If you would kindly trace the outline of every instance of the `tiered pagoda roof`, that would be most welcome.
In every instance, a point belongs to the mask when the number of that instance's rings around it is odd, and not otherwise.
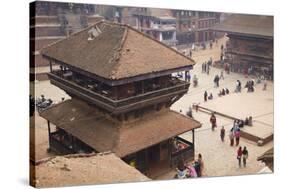
[[[173,49],[167,46],[129,26],[105,21],[100,21],[82,31],[76,33],[66,39],[61,40],[43,49],[42,52],[43,56],[62,64],[67,64],[68,66],[108,80],[118,80],[128,78],[136,78],[144,75],[165,73],[166,75],[175,72],[190,69],[195,63],[193,60],[185,56]]]

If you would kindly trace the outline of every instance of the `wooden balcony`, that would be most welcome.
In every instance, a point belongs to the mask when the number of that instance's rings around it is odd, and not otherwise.
[[[171,153],[171,162],[170,162],[172,167],[177,166],[177,164],[178,162],[183,160],[188,162],[194,160],[194,144],[180,137],[176,137],[176,140],[183,146],[182,148],[177,150],[177,151]]]
[[[273,56],[271,52],[271,54],[267,54],[264,52],[265,53],[258,52],[242,51],[237,50],[239,49],[235,49],[230,47],[230,48],[227,49],[226,54],[228,54],[239,55],[252,57],[264,59],[273,60]]]
[[[175,85],[168,87],[164,88],[160,88],[160,89],[147,92],[133,96],[117,100],[110,96],[110,95],[98,93],[98,92],[91,90],[78,84],[73,81],[66,79],[54,73],[49,73],[48,75],[51,83],[65,91],[72,96],[74,96],[100,107],[114,114],[124,113],[147,106],[152,105],[163,102],[168,102],[172,101],[172,99],[181,97],[183,95],[188,91],[189,83],[181,81],[177,82]]]

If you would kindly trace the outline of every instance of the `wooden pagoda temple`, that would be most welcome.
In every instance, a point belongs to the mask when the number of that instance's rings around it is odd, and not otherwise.
[[[172,166],[183,160],[192,160],[194,156],[194,129],[201,127],[200,123],[188,117],[170,110],[169,107],[187,92],[190,84],[173,77],[171,73],[191,70],[195,62],[169,47],[129,26],[105,21],[100,21],[84,30],[74,34],[43,49],[42,54],[50,63],[50,71],[48,75],[51,83],[65,91],[73,98],[57,104],[39,114],[48,121],[49,143],[50,149],[60,154],[85,153],[111,151],[128,163],[142,172],[147,173],[157,165]],[[177,136],[190,131],[193,135],[192,141],[187,141]],[[53,70],[52,65],[60,65],[60,70]]]
[[[249,15],[233,14],[224,21],[218,24],[212,28],[213,30],[227,33],[229,40],[226,45],[226,53],[225,51],[226,62],[230,64],[232,71],[257,75],[257,74],[261,74],[269,79],[273,79],[273,16]],[[247,73],[250,67],[251,73]]]

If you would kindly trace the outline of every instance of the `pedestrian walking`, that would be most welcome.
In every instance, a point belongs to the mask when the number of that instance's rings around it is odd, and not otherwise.
[[[266,90],[267,86],[267,82],[266,78],[263,82],[263,90]]]
[[[207,66],[212,66],[212,58],[211,56],[207,63],[209,65]]]
[[[204,100],[206,103],[208,96],[208,94],[206,90],[204,93]]]
[[[204,162],[202,158],[202,156],[199,152],[198,156],[198,160],[197,161],[199,165],[199,167],[198,171],[197,176],[200,177],[203,175],[204,166]]]
[[[224,79],[224,72],[225,71],[221,70],[219,79]]]
[[[208,95],[208,100],[212,100],[213,98],[213,96],[211,92],[209,96]]]
[[[236,87],[235,92],[241,92],[241,84],[240,80],[237,80],[236,83]]]
[[[239,167],[241,167],[241,159],[243,151],[242,152],[242,147],[240,146],[237,151],[237,158]]]
[[[238,126],[238,129],[234,132],[236,144],[237,147],[239,145],[240,137],[240,129]]]
[[[227,88],[225,88],[225,93],[228,94],[229,94],[229,89]]]
[[[209,74],[210,68],[209,64],[206,63],[206,72],[208,76]]]
[[[233,146],[234,144],[234,136],[233,127],[230,131],[229,136],[230,142],[230,146]]]
[[[239,121],[240,120],[234,120],[233,126],[233,130],[234,134],[236,130],[237,131],[239,128],[239,123],[238,125]]]
[[[186,115],[192,118],[193,117],[192,113],[192,109],[190,105],[189,108],[189,109],[186,113]]]
[[[198,83],[198,79],[196,75],[194,75],[193,78],[193,86],[196,87],[197,87]]]
[[[217,87],[219,87],[219,76],[217,74],[214,79],[214,85],[215,89]]]
[[[186,72],[185,73],[185,81],[186,81],[190,82],[191,78],[190,72],[188,71]]]
[[[216,118],[213,112],[210,118],[210,122],[212,127],[212,131],[214,131],[215,127],[217,127]]]
[[[248,125],[248,126],[252,126],[252,116],[249,116]]]
[[[220,133],[221,141],[224,142],[225,134],[225,130],[223,125],[220,131]]]
[[[204,71],[205,73],[207,69],[207,65],[205,61],[204,63]]]
[[[244,148],[242,152],[243,166],[246,167],[246,162],[248,158],[248,151],[245,145]]]
[[[205,70],[204,66],[205,67],[204,63],[202,63],[202,73],[206,72],[203,70]]]
[[[190,50],[189,55],[191,59],[192,56],[192,50]]]

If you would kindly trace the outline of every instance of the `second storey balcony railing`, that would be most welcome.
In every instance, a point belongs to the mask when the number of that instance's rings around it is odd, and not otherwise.
[[[69,79],[64,78],[54,72],[48,73],[51,83],[64,90],[68,93],[83,99],[91,103],[93,103],[108,110],[113,112],[117,110],[121,111],[125,111],[127,107],[131,108],[135,107],[139,105],[149,104],[153,104],[153,102],[163,102],[163,100],[171,99],[176,96],[180,94],[184,94],[188,91],[189,83],[182,81],[177,81],[172,85],[162,88],[158,88],[158,89],[139,94],[135,94],[134,96],[126,97],[122,99],[116,99],[105,91],[97,91],[87,88],[80,84]]]

